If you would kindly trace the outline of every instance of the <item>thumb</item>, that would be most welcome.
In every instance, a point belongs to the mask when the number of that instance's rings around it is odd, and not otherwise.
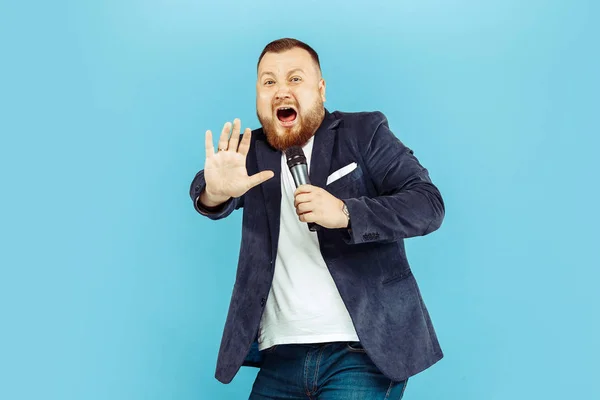
[[[260,172],[255,174],[249,177],[249,188],[255,187],[256,186],[272,178],[274,175],[273,171],[262,171]]]

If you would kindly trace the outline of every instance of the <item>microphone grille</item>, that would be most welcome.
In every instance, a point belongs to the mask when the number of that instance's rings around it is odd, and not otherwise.
[[[296,165],[301,164],[305,164],[307,163],[305,155],[301,147],[299,146],[292,146],[285,150],[286,158],[288,167],[291,168]]]

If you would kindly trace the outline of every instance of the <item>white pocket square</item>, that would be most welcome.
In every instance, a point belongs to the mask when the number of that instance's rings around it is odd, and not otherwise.
[[[333,182],[337,180],[351,172],[355,169],[357,168],[357,164],[358,163],[354,162],[352,163],[347,165],[341,168],[334,172],[328,177],[326,185],[328,185]]]

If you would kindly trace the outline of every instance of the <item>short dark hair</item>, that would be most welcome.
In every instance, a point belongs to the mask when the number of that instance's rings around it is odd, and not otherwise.
[[[267,52],[280,53],[297,47],[306,50],[311,56],[320,72],[321,68],[318,54],[312,47],[305,43],[296,39],[290,38],[282,38],[273,41],[266,45],[259,57],[257,64],[257,69],[263,57]]]

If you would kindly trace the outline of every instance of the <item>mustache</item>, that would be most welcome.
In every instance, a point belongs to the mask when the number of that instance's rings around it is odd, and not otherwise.
[[[298,109],[298,105],[295,103],[293,102],[289,103],[291,102],[279,101],[281,102],[273,103],[272,107],[273,109],[274,110],[280,107],[291,107],[295,109],[297,111]]]

